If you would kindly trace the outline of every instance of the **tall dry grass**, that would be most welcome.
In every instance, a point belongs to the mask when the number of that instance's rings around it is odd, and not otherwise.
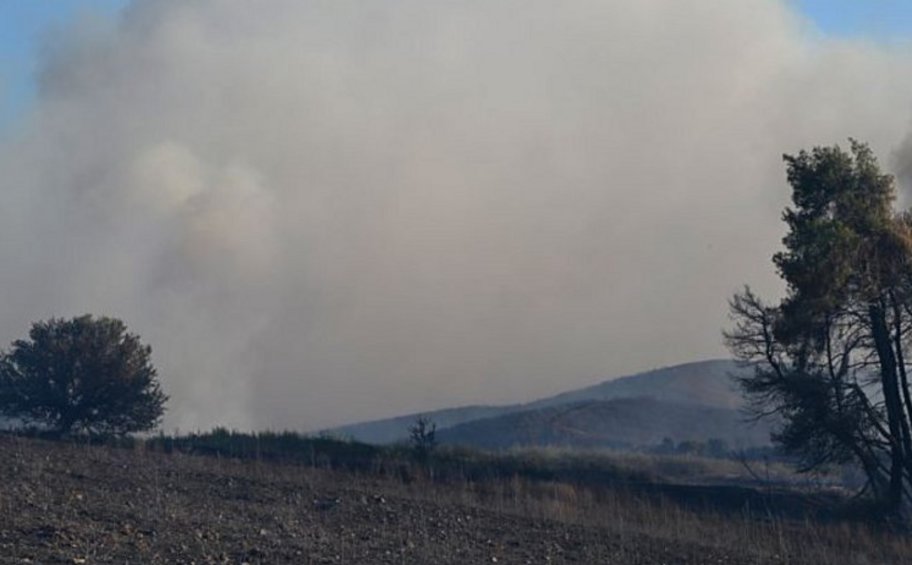
[[[736,551],[762,563],[858,565],[912,563],[912,540],[907,533],[880,529],[864,522],[845,520],[798,520],[774,516],[763,508],[747,509],[738,514],[716,512],[709,509],[693,510],[665,498],[646,497],[617,488],[597,488],[560,483],[540,482],[515,478],[487,483],[464,483],[460,485],[445,485],[417,482],[395,485],[396,491],[417,499],[482,508],[537,519],[584,526],[592,530],[593,535],[614,536],[627,548],[632,559],[642,543],[680,542]]]

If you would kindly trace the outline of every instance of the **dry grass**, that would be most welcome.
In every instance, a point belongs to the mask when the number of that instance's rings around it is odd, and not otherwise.
[[[514,457],[536,461],[539,465],[548,466],[557,461],[568,467],[584,468],[600,468],[613,471],[619,476],[640,476],[652,481],[694,484],[785,485],[810,488],[842,488],[844,483],[843,473],[841,469],[830,473],[800,474],[790,465],[781,461],[747,460],[739,459],[735,454],[730,458],[718,458],[689,454],[660,454],[606,450],[588,450],[560,447],[540,448],[516,448],[505,452]]]
[[[662,543],[670,545],[699,543],[727,553],[732,551],[751,562],[851,564],[856,565],[876,563],[912,563],[912,542],[906,534],[886,532],[860,522],[844,521],[823,522],[809,519],[799,520],[772,517],[761,509],[735,515],[708,510],[694,511],[661,497],[657,499],[610,488],[581,487],[562,483],[537,483],[518,479],[482,485],[464,485],[458,490],[448,487],[436,487],[434,495],[436,499],[495,509],[499,512],[592,527],[606,535],[623,540],[622,545],[635,554],[639,543]],[[427,488],[419,487],[412,496],[427,496]]]

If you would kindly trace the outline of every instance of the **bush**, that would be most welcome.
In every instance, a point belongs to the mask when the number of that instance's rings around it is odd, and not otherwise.
[[[77,432],[119,435],[152,429],[160,422],[167,398],[156,379],[156,371],[150,361],[151,348],[141,344],[138,336],[127,332],[125,324],[117,319],[85,315],[68,320],[56,319],[33,323],[28,339],[13,342],[11,350],[0,355],[0,413],[25,424],[37,424],[58,435],[64,435]]]

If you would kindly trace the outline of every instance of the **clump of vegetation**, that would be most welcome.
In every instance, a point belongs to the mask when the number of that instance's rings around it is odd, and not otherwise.
[[[68,320],[56,319],[33,323],[27,339],[13,342],[11,349],[0,356],[0,414],[28,425],[36,425],[56,435],[79,433],[120,435],[153,429],[160,421],[167,399],[157,380],[156,370],[150,360],[151,348],[141,343],[139,336],[128,332],[124,322],[113,318],[85,315]]]

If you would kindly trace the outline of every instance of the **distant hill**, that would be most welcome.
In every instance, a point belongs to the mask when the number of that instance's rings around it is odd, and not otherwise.
[[[742,403],[741,397],[729,376],[741,371],[732,360],[708,360],[653,370],[625,377],[608,380],[595,385],[562,393],[525,404],[465,406],[358,423],[325,430],[323,432],[369,443],[391,443],[407,439],[409,427],[419,415],[425,415],[436,423],[440,431],[471,422],[544,408],[618,399],[650,399],[673,404],[725,409],[734,412]]]
[[[662,401],[734,409],[743,406],[742,395],[730,376],[745,371],[732,360],[718,359],[683,364],[649,371],[606,381],[592,386],[570,391],[529,403],[524,408],[536,408],[596,400],[644,397]]]
[[[618,398],[610,400],[565,404],[531,409],[465,423],[439,431],[438,438],[441,443],[495,449],[519,446],[555,446],[595,448],[599,447],[618,448],[659,445],[666,437],[678,442],[687,440],[704,441],[714,438],[723,440],[731,447],[743,448],[768,444],[770,431],[768,424],[747,424],[740,412],[732,409],[663,401],[650,398]]]
[[[372,444],[386,444],[404,440],[408,438],[408,429],[416,420],[420,416],[425,416],[429,418],[441,429],[464,423],[470,421],[497,416],[521,409],[521,404],[511,406],[466,406],[420,413],[415,413],[391,418],[369,421],[323,430],[322,433]]]

